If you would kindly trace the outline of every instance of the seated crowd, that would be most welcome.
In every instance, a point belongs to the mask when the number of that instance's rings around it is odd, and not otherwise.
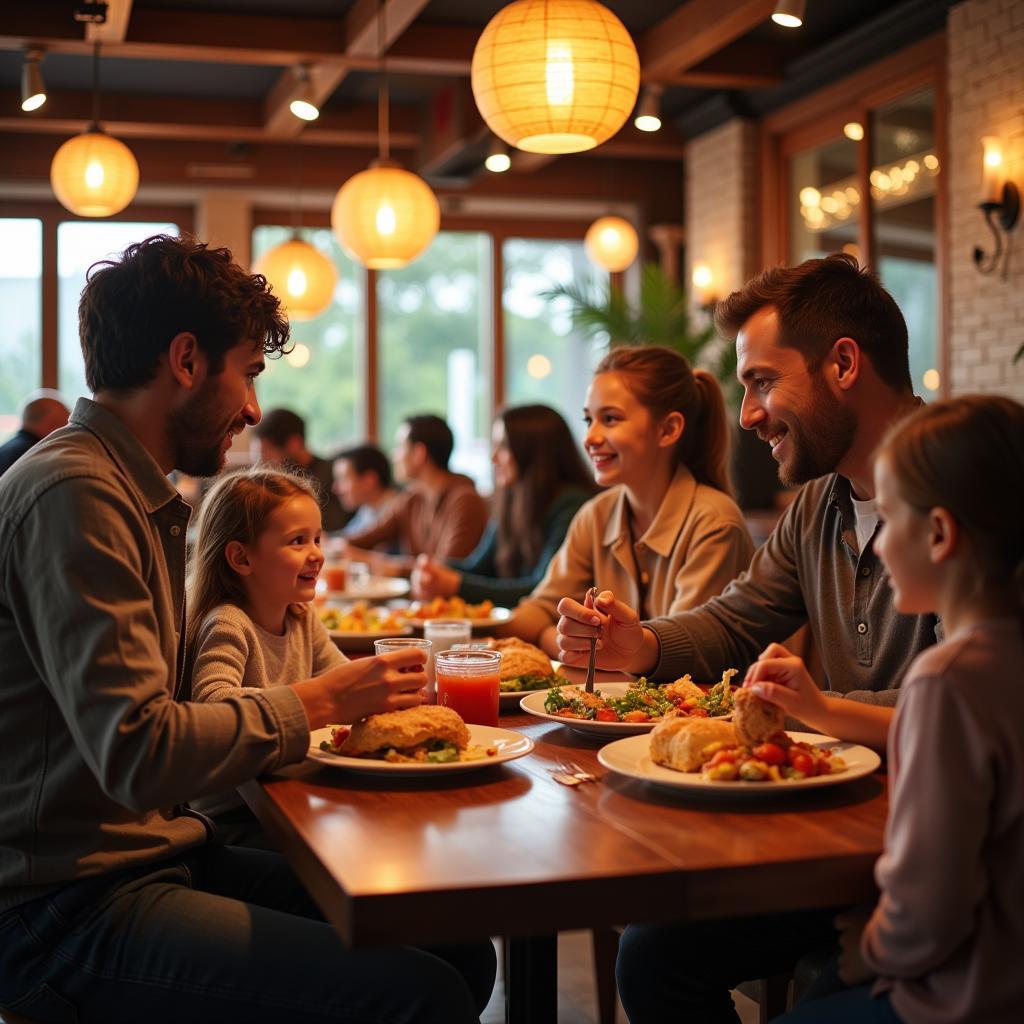
[[[926,406],[912,393],[905,319],[876,278],[844,254],[764,271],[716,308],[718,331],[735,340],[743,398],[739,423],[770,445],[782,483],[800,491],[757,552],[728,483],[729,418],[718,381],[667,348],[613,347],[596,368],[585,399],[585,462],[563,418],[543,404],[506,408],[492,425],[495,494],[489,507],[469,478],[451,470],[452,430],[435,414],[408,416],[394,439],[395,488],[386,455],[370,444],[345,449],[330,463],[308,451],[303,418],[282,408],[260,415],[255,378],[289,344],[288,322],[263,277],[247,275],[224,249],[158,235],[91,269],[80,303],[81,341],[92,400],[80,399],[62,430],[56,395],[26,405],[23,443],[0,484],[0,1006],[42,1021],[103,1020],[113,1004],[127,1020],[477,1021],[490,996],[497,966],[490,939],[424,948],[346,949],[234,791],[242,782],[305,758],[310,730],[420,703],[425,656],[414,648],[349,661],[332,643],[312,606],[328,531],[348,555],[387,575],[410,575],[415,597],[458,596],[518,606],[507,630],[578,666],[599,637],[598,666],[667,680],[746,667],[745,686],[809,727],[888,752],[892,795],[876,906],[625,928],[615,975],[630,1022],[736,1022],[730,990],[742,981],[790,970],[807,951],[834,948],[835,956],[788,1021],[997,1022],[1015,1019],[1024,988],[1003,958],[1024,944],[1024,699],[1015,678],[1024,662],[1024,408],[1007,398],[968,396]],[[261,463],[217,478],[201,504],[192,551],[185,556],[190,511],[167,475],[219,476],[234,436],[253,427]],[[820,680],[785,645],[801,626],[814,636],[823,666]]]

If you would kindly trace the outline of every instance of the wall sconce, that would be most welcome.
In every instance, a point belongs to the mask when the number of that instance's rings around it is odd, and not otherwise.
[[[704,263],[699,263],[694,266],[691,276],[694,292],[699,308],[710,316],[713,311],[717,301],[713,288],[713,275],[709,266]]]
[[[1002,261],[1002,277],[1006,279],[1009,250],[1009,234],[1018,223],[1020,212],[1020,194],[1016,184],[1003,178],[1003,156],[1001,140],[994,136],[985,136],[982,140],[984,150],[982,198],[979,206],[993,235],[996,247],[991,255],[986,254],[979,245],[973,249],[973,261],[980,272],[984,274],[992,273]],[[1003,235],[1007,236],[1005,244]]]

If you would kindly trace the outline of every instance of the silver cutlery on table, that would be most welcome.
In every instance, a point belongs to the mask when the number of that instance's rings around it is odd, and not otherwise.
[[[598,782],[597,778],[593,774],[586,771],[574,761],[560,761],[556,767],[548,769],[555,780],[565,785],[573,786],[588,782]]]

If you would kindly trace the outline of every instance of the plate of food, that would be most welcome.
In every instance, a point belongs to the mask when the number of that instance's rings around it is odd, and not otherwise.
[[[375,639],[412,635],[413,628],[400,616],[388,608],[374,607],[361,602],[348,606],[323,605],[317,608],[317,613],[332,639],[343,649],[351,651],[372,651]]]
[[[550,688],[570,685],[568,679],[558,673],[556,668],[546,654],[537,647],[518,638],[490,639],[486,644],[488,648],[500,651],[502,655],[500,671],[500,690],[499,697],[501,709],[506,712],[514,711],[525,694],[535,692],[545,692]]]
[[[736,710],[732,721],[677,716],[663,721],[647,736],[631,736],[601,748],[597,757],[603,766],[622,775],[659,785],[699,792],[760,794],[841,784],[871,774],[880,767],[880,756],[869,748],[813,733],[784,732],[782,711],[743,689],[736,694]]]
[[[523,757],[535,748],[532,740],[511,730],[466,724],[453,709],[435,705],[423,705],[413,708],[373,715],[353,726],[330,726],[312,731],[307,759],[323,765],[366,774],[383,775],[449,774],[477,770]]]
[[[581,732],[596,734],[624,736],[649,732],[666,717],[722,718],[731,716],[733,689],[730,680],[737,670],[729,669],[713,687],[700,687],[687,676],[668,684],[657,684],[642,677],[635,680],[600,683],[590,695],[580,686],[566,686],[524,696],[520,706],[528,713],[555,721]]]
[[[437,597],[427,602],[415,602],[407,606],[392,605],[393,610],[402,615],[413,625],[420,629],[428,619],[468,619],[474,632],[487,628],[491,628],[507,622],[512,618],[513,612],[509,609],[495,606],[489,600],[476,604],[468,603],[459,596],[449,598]]]
[[[325,596],[328,601],[384,601],[400,598],[406,595],[410,589],[409,579],[383,576],[369,576],[362,578],[350,578],[345,590],[325,591]]]

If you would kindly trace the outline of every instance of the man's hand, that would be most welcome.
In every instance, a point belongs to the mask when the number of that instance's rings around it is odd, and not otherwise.
[[[353,723],[373,714],[413,707],[422,703],[427,680],[425,672],[426,655],[421,648],[404,648],[381,655],[358,659],[330,670],[315,678],[296,683],[293,688],[303,704],[312,729],[335,723]]]
[[[603,669],[637,671],[643,667],[637,664],[643,659],[644,635],[637,612],[616,599],[611,591],[602,591],[595,600],[595,607],[591,609],[568,597],[562,599],[557,606],[560,617],[557,627],[557,637],[560,660],[567,665],[586,665],[589,657],[589,640],[593,635],[598,637],[597,667]]]
[[[864,962],[861,951],[861,938],[872,913],[871,909],[859,908],[842,913],[835,918],[835,926],[840,931],[839,940],[840,949],[839,962],[839,976],[844,983],[851,986],[860,985],[873,980],[876,976],[875,972]]]
[[[458,593],[461,582],[461,574],[437,559],[421,553],[417,558],[415,566],[411,575],[411,585],[412,595],[416,600],[425,601],[438,596],[448,598]]]

